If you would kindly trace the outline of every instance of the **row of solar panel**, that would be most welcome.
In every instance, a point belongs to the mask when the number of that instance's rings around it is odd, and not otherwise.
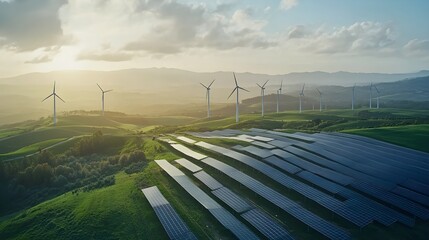
[[[190,230],[184,221],[180,217],[174,209],[164,197],[156,186],[146,188],[141,190],[145,196],[154,210],[157,216],[170,239],[177,239],[192,240],[197,239],[193,233]]]

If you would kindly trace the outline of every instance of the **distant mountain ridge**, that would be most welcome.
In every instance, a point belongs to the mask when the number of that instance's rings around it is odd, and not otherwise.
[[[233,76],[231,72],[197,73],[183,70],[164,68],[149,68],[145,69],[130,69],[104,72],[98,71],[61,71],[45,73],[32,73],[9,78],[0,78],[0,124],[15,122],[47,116],[52,113],[52,102],[48,100],[42,103],[41,101],[52,92],[53,83],[55,79],[57,92],[67,103],[57,103],[58,112],[78,110],[101,110],[101,94],[96,82],[104,88],[114,90],[106,94],[106,107],[107,111],[113,111],[150,116],[171,114],[178,115],[182,114],[196,116],[204,115],[206,100],[205,90],[199,83],[208,83],[216,79],[212,87],[211,98],[213,104],[223,105],[227,103],[231,105],[235,103],[233,98],[227,99],[234,86]],[[322,72],[300,73],[292,73],[281,75],[275,75],[244,73],[236,73],[239,84],[251,92],[240,92],[240,101],[259,97],[260,91],[256,84],[268,80],[265,93],[269,103],[271,95],[276,93],[282,79],[283,81],[283,94],[293,97],[290,101],[285,98],[285,105],[283,109],[296,109],[295,101],[301,88],[305,82],[305,97],[307,104],[306,109],[317,104],[318,98],[316,87],[323,92],[326,105],[331,108],[342,108],[350,106],[352,86],[356,83],[356,103],[362,106],[367,106],[369,97],[369,83],[373,82],[380,91],[380,101],[383,106],[402,107],[406,105],[397,106],[395,102],[402,101],[408,101],[406,107],[415,105],[420,109],[429,98],[429,71],[425,70],[414,73],[391,74],[377,73],[354,73],[342,72],[330,73]]]

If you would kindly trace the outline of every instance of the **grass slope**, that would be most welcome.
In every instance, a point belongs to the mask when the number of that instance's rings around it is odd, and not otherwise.
[[[419,125],[413,125],[393,127],[385,127],[369,129],[358,129],[346,130],[342,132],[360,135],[376,139],[411,148],[422,151],[429,152],[428,144],[429,134],[429,124],[423,124]]]

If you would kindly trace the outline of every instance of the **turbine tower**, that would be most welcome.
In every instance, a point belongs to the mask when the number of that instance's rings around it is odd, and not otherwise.
[[[265,90],[265,86],[269,80],[267,80],[262,86],[257,83],[256,83],[259,88],[261,89],[262,105],[261,116],[264,117],[264,100]]]
[[[352,88],[352,110],[354,110],[355,95],[355,91],[356,83]]]
[[[302,110],[302,99],[304,96],[304,90],[305,84],[304,82],[301,92],[299,94],[299,111],[301,114]]]
[[[104,116],[104,94],[108,92],[113,91],[113,89],[108,90],[104,91],[97,82],[97,85],[100,89],[102,93],[102,116]]]
[[[379,109],[379,96],[380,92],[376,86],[374,86],[375,89],[377,93],[377,99],[376,97],[377,103],[377,109]]]
[[[319,106],[320,104],[319,108],[320,112],[322,111],[322,94],[318,88],[315,89],[318,91],[319,95]]]
[[[280,87],[277,91],[277,113],[279,113],[279,98],[282,93],[282,85],[283,81],[282,79]]]
[[[236,87],[235,85],[235,87],[231,93],[228,97],[228,99],[230,98],[232,94],[236,91],[236,122],[239,122],[239,89],[249,92],[249,91],[239,86],[236,79],[235,73],[233,72],[234,79]]]
[[[373,86],[371,81],[370,86],[370,91],[369,106],[371,110],[372,108],[372,88]]]
[[[42,102],[51,97],[52,95],[53,97],[54,103],[53,107],[54,105],[53,114],[53,125],[56,126],[57,119],[56,118],[56,99],[57,97],[62,101],[65,103],[65,102],[60,96],[56,94],[56,84],[54,80],[54,85],[52,94],[51,94],[44,99],[43,98]]]
[[[211,114],[210,105],[210,94],[211,86],[215,80],[214,80],[207,86],[203,85],[205,84],[200,83],[206,90],[207,107],[207,118],[210,118]]]

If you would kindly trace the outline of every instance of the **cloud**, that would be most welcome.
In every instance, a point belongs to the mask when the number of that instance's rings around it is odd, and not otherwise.
[[[43,47],[58,45],[66,42],[66,38],[63,35],[61,27],[61,23],[58,17],[58,10],[67,0],[15,0],[13,1],[0,1],[0,37],[4,39],[0,44],[10,50],[21,51],[31,51]]]
[[[286,11],[292,8],[298,4],[298,0],[281,0],[279,6],[279,8]]]
[[[103,53],[95,52],[82,52],[77,56],[77,60],[87,60],[98,61],[117,62],[128,61],[132,59],[133,59],[134,55],[126,53],[116,52],[101,52]]]
[[[32,59],[32,60],[26,61],[23,63],[31,64],[35,64],[48,62],[52,61],[52,57],[48,55],[41,55],[43,56],[39,56]]]
[[[413,39],[408,42],[407,42],[403,48],[406,55],[417,56],[427,56],[429,53],[429,40],[428,40]]]
[[[335,28],[331,30],[327,30],[322,27],[315,30],[306,29],[304,26],[297,26],[290,30],[288,34],[289,40],[298,45],[300,48],[311,52],[327,54],[344,53],[363,53],[388,52],[390,47],[395,41],[392,27],[388,24],[366,21],[368,22],[357,22],[349,26],[343,26],[339,28]]]
[[[87,52],[91,50],[98,49],[103,45],[108,44],[114,52],[138,53],[137,55],[155,56],[177,54],[192,49],[210,49],[227,50],[235,48],[266,48],[276,45],[275,41],[267,37],[263,30],[268,22],[255,19],[252,8],[232,10],[231,5],[219,6],[212,10],[202,4],[187,4],[176,1],[164,0],[154,0],[108,1],[96,0],[92,1],[74,0],[60,9],[60,17],[64,34],[72,36],[76,41],[76,45]],[[99,34],[103,33],[102,39]]]

